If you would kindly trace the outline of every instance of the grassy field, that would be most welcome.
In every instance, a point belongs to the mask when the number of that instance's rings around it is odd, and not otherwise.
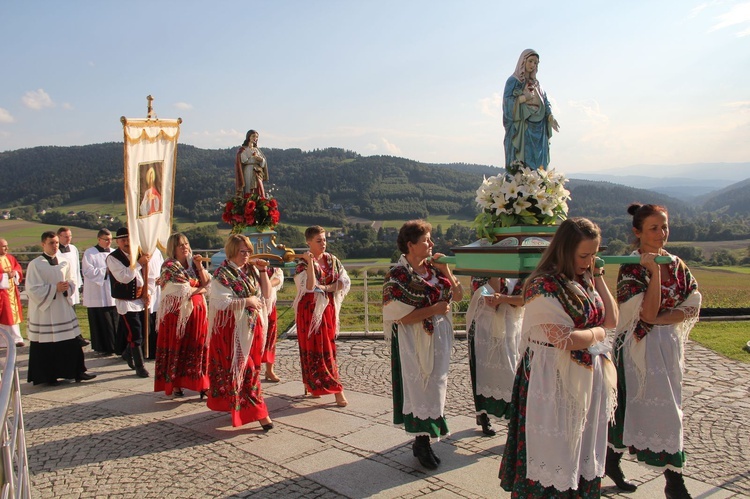
[[[750,307],[750,272],[745,268],[738,272],[732,267],[695,267],[691,269],[699,285],[703,298],[702,307],[707,308],[743,308]]]
[[[84,211],[92,213],[98,213],[102,215],[108,214],[114,217],[118,217],[124,220],[125,218],[125,202],[117,203],[112,202],[106,203],[92,198],[80,199],[75,203],[60,206],[52,209],[52,211],[56,211],[62,213],[67,213],[70,211]]]
[[[451,215],[435,215],[427,218],[427,221],[435,228],[439,225],[441,225],[443,230],[447,229],[451,226],[455,224],[463,226],[470,227],[474,219],[469,220],[464,217],[459,217]],[[405,220],[382,220],[382,226],[386,228],[394,228],[399,229],[403,224]]]
[[[697,324],[691,333],[690,339],[726,357],[746,363],[750,363],[750,353],[746,352],[743,348],[750,340],[750,322],[745,321],[729,322],[724,322],[704,321]]]
[[[701,249],[704,259],[710,259],[713,254],[717,251],[723,249],[727,250],[737,258],[741,259],[748,255],[748,249],[750,246],[750,239],[743,239],[745,240],[721,241],[705,241],[683,242],[669,242],[667,246],[693,246]]]
[[[41,244],[40,239],[41,234],[46,231],[57,231],[60,225],[50,225],[21,220],[0,220],[0,236],[8,241],[11,253],[16,249],[28,246]],[[96,230],[84,229],[75,227],[72,228],[73,236],[73,243],[81,251],[96,244]]]

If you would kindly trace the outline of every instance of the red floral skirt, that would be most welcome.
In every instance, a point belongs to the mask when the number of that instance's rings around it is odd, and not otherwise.
[[[209,384],[207,373],[208,357],[208,349],[206,345],[207,327],[207,313],[205,303],[201,295],[194,295],[192,299],[193,311],[187,323],[183,337],[179,339],[176,332],[178,319],[178,315],[174,313],[167,314],[159,325],[156,349],[154,391],[164,391],[166,395],[172,394],[173,390],[184,388],[196,391],[208,390]]]
[[[275,364],[275,352],[277,337],[277,310],[275,305],[268,317],[268,330],[266,342],[261,361],[268,364]]]
[[[210,383],[207,406],[211,410],[231,413],[233,427],[240,426],[251,422],[260,420],[268,416],[268,410],[262,396],[261,385],[259,373],[260,358],[263,347],[261,340],[262,335],[260,321],[256,321],[253,346],[248,358],[243,377],[242,387],[237,387],[232,370],[232,359],[234,348],[234,319],[230,316],[223,327],[217,328],[212,334],[209,347],[208,375]],[[220,321],[225,319],[219,316]],[[225,314],[230,312],[221,312]]]
[[[343,387],[339,380],[339,372],[336,360],[335,329],[335,310],[331,295],[328,293],[329,303],[324,312],[319,330],[308,335],[314,309],[314,293],[307,293],[301,300],[297,309],[296,319],[302,376],[302,380],[308,391],[314,396],[339,393],[343,391]]]

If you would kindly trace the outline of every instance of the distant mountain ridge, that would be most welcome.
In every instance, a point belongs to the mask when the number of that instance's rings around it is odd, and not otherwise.
[[[720,162],[716,163],[700,163],[665,165],[641,164],[624,167],[610,168],[604,170],[602,174],[618,177],[639,176],[664,179],[681,178],[703,179],[724,181],[730,183],[739,181],[750,177],[750,162],[737,162],[733,163]],[[570,176],[578,177],[589,173],[570,172]]]
[[[601,173],[574,172],[567,175],[572,178],[607,181],[638,188],[647,189],[666,194],[679,199],[694,201],[698,198],[705,197],[713,192],[729,187],[738,182],[750,178],[750,162],[738,162],[736,163],[702,163],[667,165],[654,165],[644,164],[608,169]]]

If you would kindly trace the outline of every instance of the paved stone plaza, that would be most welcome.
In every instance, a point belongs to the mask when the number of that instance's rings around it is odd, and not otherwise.
[[[455,341],[446,416],[453,435],[433,446],[443,462],[437,471],[425,473],[411,453],[411,438],[391,424],[390,359],[382,339],[341,338],[338,356],[349,407],[337,408],[332,396],[315,399],[303,396],[296,340],[279,340],[276,370],[283,382],[262,384],[276,428],[264,434],[257,423],[232,429],[228,414],[210,412],[192,391],[179,400],[153,393],[153,378],[140,379],[119,359],[86,352],[88,370],[100,374],[95,380],[83,383],[63,382],[59,387],[33,386],[24,382],[22,389],[33,497],[184,497],[355,498],[372,496],[394,498],[508,497],[499,487],[498,470],[506,435],[504,422],[495,422],[497,437],[484,437],[475,424],[471,400],[466,340]],[[747,447],[750,443],[750,365],[727,360],[692,342],[688,343],[685,391],[686,448],[688,455],[685,482],[695,498],[750,497],[750,468]],[[663,497],[664,480],[660,473],[625,459],[622,464],[627,475],[641,485],[635,494],[618,494],[609,479],[604,478],[604,496],[642,498]],[[25,381],[29,347],[20,349],[20,377]],[[153,374],[153,363],[146,365]]]

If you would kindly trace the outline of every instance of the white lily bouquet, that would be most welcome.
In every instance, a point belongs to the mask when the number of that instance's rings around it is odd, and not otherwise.
[[[478,237],[492,240],[491,230],[497,227],[508,227],[522,225],[553,225],[567,218],[568,208],[567,202],[570,198],[570,192],[563,186],[568,180],[564,175],[553,169],[548,171],[541,167],[535,170],[528,167],[522,161],[515,161],[501,174],[485,179],[476,192],[476,201],[482,211],[475,219],[474,224]]]

